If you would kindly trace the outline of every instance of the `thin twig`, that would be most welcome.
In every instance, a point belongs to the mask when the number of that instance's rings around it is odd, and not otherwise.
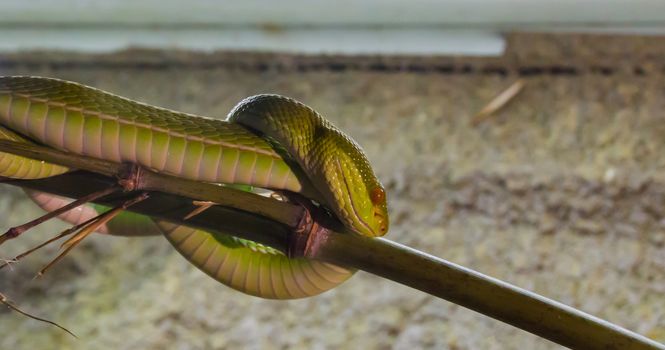
[[[16,263],[25,257],[49,244],[75,232],[99,218],[99,215],[83,222],[66,229],[57,235],[24,252],[16,256],[10,260],[4,260],[2,264],[0,264],[0,270],[6,266],[10,266],[10,264]]]
[[[9,266],[11,271],[12,268],[11,265],[18,262],[18,261],[15,256],[15,258],[11,259],[6,259],[0,258],[0,261],[3,263],[0,265],[0,269],[6,267],[4,266]]]
[[[36,277],[41,277],[53,266],[65,256],[84,239],[94,232],[97,228],[111,220],[123,211],[131,206],[148,198],[148,194],[144,192],[139,195],[131,199],[124,202],[120,205],[100,215],[94,220],[85,226],[71,238],[64,242],[60,247],[64,250],[38,272]]]
[[[117,186],[111,186],[111,187],[90,194],[80,198],[57,209],[49,212],[37,218],[19,226],[13,227],[6,231],[4,234],[0,235],[0,245],[10,239],[16,238],[28,230],[63,213],[107,195],[108,195],[121,189]]]
[[[204,211],[217,204],[213,202],[209,201],[193,201],[192,203],[198,207],[189,213],[184,217],[183,216],[183,220],[187,220],[197,215],[198,215]]]
[[[0,293],[0,302],[6,306],[10,309],[32,319],[52,325],[59,328],[74,337],[78,339],[76,335],[66,328],[60,325],[55,322],[42,318],[32,315],[22,310],[15,305],[10,301],[8,299],[4,294]]]

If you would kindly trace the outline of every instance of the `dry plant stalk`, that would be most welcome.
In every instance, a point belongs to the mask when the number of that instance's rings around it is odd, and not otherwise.
[[[0,293],[0,303],[5,305],[10,309],[32,319],[52,325],[59,328],[74,337],[78,338],[76,335],[66,328],[52,321],[32,315],[22,310],[12,303],[4,294]]]
[[[522,79],[518,79],[505,90],[495,97],[480,111],[474,116],[471,122],[472,126],[476,126],[488,119],[498,111],[504,107],[520,93],[523,89],[525,85],[525,81]]]

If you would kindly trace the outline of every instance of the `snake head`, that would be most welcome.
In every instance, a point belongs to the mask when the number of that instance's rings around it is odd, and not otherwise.
[[[325,188],[332,191],[333,200],[327,202],[336,204],[330,206],[346,226],[359,234],[372,237],[381,236],[387,233],[389,226],[386,192],[374,173],[366,156],[362,150],[352,139],[333,129],[328,136],[336,142],[322,142],[329,150],[334,149],[326,163],[324,176],[328,183]]]
[[[384,235],[388,230],[388,219],[385,190],[376,177],[365,154],[356,142],[311,108],[295,100],[277,95],[256,95],[243,100],[230,112],[228,120],[242,125],[252,131],[267,138],[277,149],[286,151],[286,157],[296,161],[321,198],[314,198],[333,212],[347,228],[359,234],[372,237]]]
[[[373,204],[373,215],[375,223],[374,224],[377,233],[376,236],[381,236],[387,233],[389,224],[388,220],[387,207],[386,194],[385,190],[382,185],[379,185],[370,191],[370,199]]]
[[[375,236],[382,236],[387,233],[389,225],[385,189],[379,184],[369,191],[370,200],[372,204],[370,213],[371,217],[368,221],[368,225],[371,229],[370,235]]]

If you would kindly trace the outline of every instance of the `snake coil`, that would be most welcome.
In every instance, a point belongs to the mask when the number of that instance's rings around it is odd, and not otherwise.
[[[76,83],[42,77],[0,77],[0,138],[29,143],[35,142],[66,151],[118,162],[133,162],[160,172],[194,180],[231,184],[242,184],[274,190],[298,192],[326,206],[352,231],[365,236],[380,236],[388,231],[388,220],[385,192],[358,144],[309,107],[292,99],[277,95],[258,95],[243,100],[232,110],[226,121],[201,117],[147,105]],[[153,222],[150,218],[130,213],[123,213],[100,230],[116,235],[163,234],[186,259],[213,278],[239,291],[266,298],[287,299],[315,295],[335,287],[350,277],[353,271],[327,263],[300,258],[290,259],[275,249],[225,234],[209,232],[163,222]],[[55,176],[70,170],[61,166],[0,152],[0,176],[27,179]],[[67,199],[36,192],[28,192],[32,199],[45,210],[51,210],[66,203]],[[79,213],[65,215],[63,219],[77,223],[92,214],[92,208],[81,208]]]

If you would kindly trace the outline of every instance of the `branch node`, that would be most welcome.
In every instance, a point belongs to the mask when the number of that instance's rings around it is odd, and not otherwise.
[[[116,176],[118,184],[122,187],[125,192],[129,192],[145,188],[145,184],[144,177],[145,171],[142,167],[135,163],[123,163],[119,168],[119,170]]]
[[[328,229],[321,225],[318,219],[322,214],[322,209],[314,206],[310,200],[299,195],[291,193],[286,194],[288,200],[303,207],[302,214],[297,226],[291,232],[289,240],[289,245],[286,254],[289,258],[300,258],[310,256],[312,248],[318,246],[316,243],[320,241],[319,237],[328,232]]]
[[[307,199],[299,195],[289,193],[287,196],[289,200],[301,205],[304,209],[297,225],[293,230],[290,236],[287,254],[288,258],[307,257],[311,257],[316,255],[316,250],[329,234],[330,230],[321,224],[323,216],[325,212],[320,208],[315,206]]]

